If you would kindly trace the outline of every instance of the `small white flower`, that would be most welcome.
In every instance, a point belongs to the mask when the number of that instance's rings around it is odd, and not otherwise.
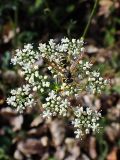
[[[41,87],[40,92],[43,93],[44,91],[43,87],[42,89]]]
[[[86,75],[89,75],[91,73],[88,71],[86,71]]]
[[[89,129],[86,129],[85,132],[87,134],[91,133],[90,132]]]
[[[81,52],[84,52],[85,50],[85,48],[83,46],[81,49]]]
[[[14,88],[13,91],[12,89],[10,93],[13,95],[17,94],[16,93],[16,90]]]
[[[39,72],[37,71],[35,71],[35,77],[39,77]]]
[[[92,72],[92,73],[94,77],[99,77],[100,75],[100,73],[95,71]]]
[[[37,91],[37,87],[35,85],[33,88],[33,91]]]
[[[7,98],[7,102],[9,105],[13,104],[16,98],[15,96],[10,96],[12,97]]]
[[[45,74],[44,79],[47,79],[49,77],[46,75]]]
[[[102,81],[104,79],[101,77],[100,76],[99,81]]]
[[[48,87],[50,86],[50,82],[46,82],[45,86],[46,84],[46,87]]]
[[[61,41],[63,43],[69,43],[69,39],[67,38],[62,38]]]
[[[28,44],[24,46],[25,50],[28,51],[34,48],[33,47],[31,44]]]
[[[52,90],[49,94],[49,98],[52,99],[56,98],[57,94],[56,96],[55,91]]]
[[[80,138],[82,135],[82,133],[80,129],[77,129],[74,133],[76,134],[76,138]]]
[[[11,59],[11,62],[14,64],[12,65],[16,65],[18,60],[17,56],[13,56],[15,57]]]
[[[53,115],[52,114],[48,109],[47,111],[43,111],[43,115],[42,113],[43,118],[49,118]]]

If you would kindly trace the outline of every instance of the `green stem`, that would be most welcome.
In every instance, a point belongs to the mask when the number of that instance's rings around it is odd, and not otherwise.
[[[95,2],[91,13],[87,24],[84,30],[82,37],[85,38],[87,32],[89,27],[94,14],[99,0],[95,0]]]

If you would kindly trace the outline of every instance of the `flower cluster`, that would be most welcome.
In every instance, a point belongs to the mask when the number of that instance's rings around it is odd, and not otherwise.
[[[44,43],[45,44],[40,43],[38,49],[39,47],[40,53],[41,51],[41,56],[44,58],[48,58],[51,62],[53,61],[57,63],[58,64],[60,64],[60,59],[64,52],[65,56],[69,56],[73,58],[74,59],[76,59],[79,54],[84,51],[83,43],[84,44],[83,38],[76,40],[77,39],[72,39],[71,41],[67,38],[62,38],[61,41],[61,43],[58,43],[58,44],[53,41],[55,40],[51,39],[49,40],[48,44]]]
[[[82,89],[79,88],[75,86],[77,85],[67,85],[67,83],[62,83],[62,84],[60,88],[61,92],[62,90],[61,95],[64,96],[71,96],[72,95],[77,96],[79,91]]]
[[[78,73],[78,77],[80,80],[82,84],[82,80],[84,84],[81,86],[86,86],[82,88],[84,89],[82,90],[85,90],[90,93],[94,94],[97,93],[101,93],[102,91],[108,83],[108,80],[107,79],[103,79],[100,75],[100,72],[92,69],[93,64],[86,61],[84,62],[82,59],[79,63],[78,68],[77,66]],[[86,80],[86,84],[85,82]]]
[[[98,121],[101,117],[101,113],[93,110],[89,107],[76,107],[74,112],[75,116],[74,121],[73,119],[72,123],[76,129],[76,131],[74,133],[76,134],[76,138],[80,138],[81,137],[85,134],[89,134],[91,130],[94,132],[98,130],[99,130],[99,125]]]
[[[94,94],[95,93],[101,93],[101,92],[105,87],[108,83],[108,80],[105,79],[105,80],[101,77],[99,72],[95,71],[91,72],[91,73],[88,79],[89,82],[87,88],[89,92]]]
[[[107,83],[107,80],[105,80],[101,77],[99,72],[92,69],[92,64],[85,60],[83,60],[84,54],[84,43],[83,38],[79,39],[69,39],[65,37],[61,39],[59,43],[52,39],[49,40],[48,43],[40,43],[36,52],[32,44],[25,45],[23,49],[17,49],[15,54],[11,61],[15,65],[19,65],[24,76],[25,81],[26,85],[24,85],[15,90],[11,90],[11,97],[7,98],[7,103],[12,106],[17,108],[18,111],[22,112],[26,107],[30,107],[35,104],[35,96],[41,99],[43,110],[43,117],[48,117],[60,115],[61,116],[67,116],[72,114],[74,118],[73,122],[72,122],[74,126],[77,130],[74,132],[78,135],[75,137],[79,137],[83,135],[83,133],[89,133],[91,129],[94,131],[100,126],[97,122],[101,116],[99,112],[91,110],[88,106],[85,111],[83,107],[78,107],[77,106],[75,110],[70,101],[70,97],[79,95],[83,91],[89,92],[94,94],[95,93],[101,93]],[[40,69],[38,63],[41,58],[43,59],[45,66],[44,64],[45,69]]]
[[[43,117],[56,116],[59,112],[59,115],[63,116],[67,116],[68,108],[70,106],[70,102],[66,99],[64,99],[60,96],[59,96],[55,93],[56,92],[52,90],[49,94],[50,95],[46,98],[46,102],[47,103],[43,104],[43,108],[46,110],[43,112]]]
[[[21,66],[22,72],[22,73],[24,76],[26,81],[32,86],[33,90],[33,91],[37,91],[37,90],[42,93],[43,93],[45,87],[49,87],[50,85],[50,81],[49,83],[47,75],[43,76],[45,75],[40,75],[39,72],[39,68],[36,62],[40,59],[40,54],[36,51],[33,50],[33,46],[32,44],[28,44],[23,46],[25,47],[22,49],[17,49],[16,52],[15,56],[11,59],[11,62],[15,65],[17,64]]]
[[[33,91],[37,91],[41,93],[43,93],[46,88],[49,88],[50,84],[49,80],[47,75],[40,75],[39,73],[38,66],[35,65],[31,70],[31,72],[25,74],[25,80],[32,86],[33,90]]]
[[[11,92],[12,96],[7,98],[7,103],[11,105],[16,108],[17,108],[17,111],[21,112],[27,107],[31,107],[36,104],[35,103],[35,102],[33,94],[31,93],[31,89],[30,85],[26,84],[28,85],[23,85],[23,87],[20,87],[15,90],[16,89],[11,90]]]
[[[29,72],[31,68],[32,68],[34,63],[38,60],[40,56],[39,53],[34,51],[33,49],[33,45],[32,44],[28,44],[23,46],[25,47],[22,49],[17,49],[16,52],[15,56],[11,59],[11,62],[15,65],[19,64],[22,68],[24,71],[28,71]]]

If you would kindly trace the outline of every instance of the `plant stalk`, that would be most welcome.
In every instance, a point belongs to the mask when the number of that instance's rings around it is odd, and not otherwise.
[[[89,27],[94,14],[99,0],[95,0],[95,2],[91,13],[87,24],[84,30],[82,37],[85,38],[86,35]]]

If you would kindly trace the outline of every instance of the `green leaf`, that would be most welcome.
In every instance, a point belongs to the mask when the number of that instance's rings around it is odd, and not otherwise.
[[[35,3],[35,9],[37,9],[43,4],[43,0],[36,0]]]
[[[78,21],[75,21],[71,19],[68,24],[67,27],[67,33],[69,37],[71,35],[71,31],[74,29],[77,22]]]
[[[25,31],[23,32],[18,35],[18,39],[19,43],[26,43],[30,42],[36,37],[37,33],[28,31]]]
[[[7,156],[5,152],[1,147],[0,150],[0,160],[10,160],[8,156]]]
[[[108,152],[108,145],[106,141],[102,139],[101,140],[99,143],[100,153],[99,160],[104,160],[105,159]]]
[[[2,68],[7,68],[9,64],[10,60],[11,57],[10,52],[6,51],[8,52],[5,52],[4,56],[2,58]]]
[[[105,34],[105,44],[109,46],[113,45],[115,42],[115,32],[116,32],[115,28],[110,28],[112,29],[107,30]]]
[[[75,5],[71,4],[72,5],[69,5],[66,9],[68,13],[70,13],[74,11],[75,9]]]
[[[112,88],[112,89],[119,94],[120,94],[120,85],[117,85]]]
[[[45,0],[35,0],[33,7],[32,4],[29,9],[30,13],[33,13],[40,8],[44,1]]]
[[[47,160],[57,160],[53,157],[52,157]]]

